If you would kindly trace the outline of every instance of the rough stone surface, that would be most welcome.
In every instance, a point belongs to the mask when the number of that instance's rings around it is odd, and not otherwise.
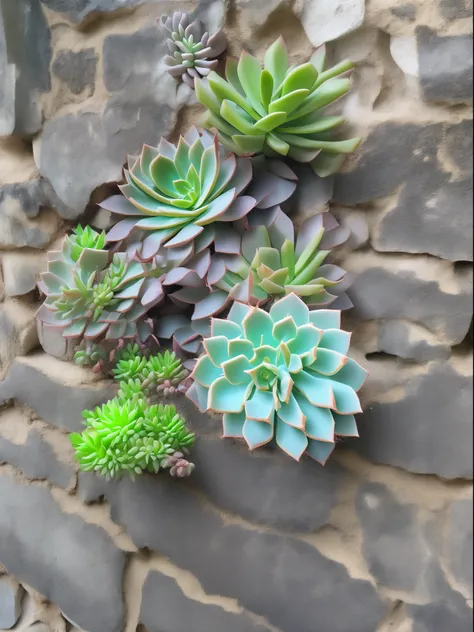
[[[440,11],[442,16],[449,21],[467,18],[472,18],[473,12],[472,0],[440,0],[439,5]]]
[[[0,576],[0,628],[3,630],[10,630],[16,623],[20,617],[21,609],[21,603],[24,591],[22,587],[14,580],[6,576]]]
[[[35,314],[37,306],[24,303],[14,299],[6,299],[0,306],[0,378],[8,368],[10,364],[16,357],[25,355],[38,346],[38,341]],[[0,381],[0,390],[2,385]]]
[[[428,125],[385,123],[375,128],[363,144],[354,168],[336,177],[334,201],[346,205],[360,204],[397,193],[395,199],[382,219],[373,240],[374,247],[378,250],[417,253],[426,253],[455,261],[472,261],[473,255],[472,230],[472,172],[469,168],[472,157],[472,141],[468,133],[472,126],[472,120],[466,120],[458,124],[446,126],[439,124]],[[456,152],[456,163],[444,166],[440,158],[440,143],[449,158],[452,151]]]
[[[394,589],[407,591],[414,596],[419,584],[423,582],[431,559],[432,553],[424,540],[415,505],[400,505],[386,486],[380,484],[366,483],[360,488],[356,501],[356,505],[363,532],[363,553],[370,571],[380,584]]]
[[[42,110],[40,99],[42,93],[49,91],[50,87],[49,65],[51,57],[50,31],[41,7],[40,0],[26,0],[22,2],[13,2],[3,0],[0,4],[0,89],[0,136],[12,134],[23,136],[29,136],[35,133],[41,128],[42,118]]]
[[[416,5],[409,2],[392,8],[391,9],[392,14],[401,19],[406,20],[413,23],[416,19],[417,11]]]
[[[364,0],[299,0],[301,22],[312,45],[316,47],[326,42],[334,40],[359,28],[363,23],[365,12]]]
[[[12,365],[4,381],[0,383],[0,403],[13,398],[33,409],[40,418],[61,428],[65,428],[71,431],[80,431],[82,427],[82,411],[101,404],[114,396],[116,391],[116,386],[110,381],[96,381],[95,375],[90,371],[48,356],[43,353],[37,353],[24,358],[18,358]]]
[[[394,321],[388,321],[380,325],[378,336],[378,347],[380,351],[391,355],[395,355],[401,358],[418,362],[427,362],[435,360],[447,360],[451,353],[451,349],[449,345],[438,342],[433,335],[425,329],[408,322]]]
[[[79,95],[87,88],[89,88],[89,97],[94,93],[97,64],[98,58],[94,48],[88,48],[79,51],[63,50],[59,51],[54,60],[52,67],[52,73],[68,86],[69,90],[74,94]]]
[[[110,35],[105,39],[103,49],[103,62],[104,82],[110,96],[102,113],[84,110],[55,117],[46,123],[42,134],[34,144],[35,159],[43,175],[49,179],[62,202],[71,209],[75,218],[83,212],[93,191],[102,184],[121,180],[122,168],[128,154],[139,152],[144,143],[157,144],[161,136],[166,136],[172,129],[179,104],[176,84],[166,71],[164,64],[156,61],[163,58],[165,50],[165,37],[155,26],[139,30],[134,34]]]
[[[310,459],[297,463],[278,452],[260,451],[250,455],[246,446],[216,439],[200,439],[193,449],[193,462],[197,465],[191,481],[206,493],[214,504],[234,514],[238,514],[254,523],[267,525],[296,532],[312,532],[324,525],[327,521],[337,495],[340,472],[337,466],[329,463],[324,469]],[[228,492],[232,487],[233,493]]]
[[[85,523],[80,517],[62,512],[48,490],[42,487],[24,485],[5,476],[0,476],[0,494],[3,510],[0,514],[0,558],[8,571],[40,592],[49,600],[56,604],[72,619],[89,632],[121,632],[124,622],[124,610],[122,602],[122,579],[125,561],[125,554],[117,549],[103,529],[97,526]]]
[[[149,632],[182,632],[182,630],[191,630],[195,632],[209,632],[210,630],[230,632],[268,632],[270,628],[251,619],[248,614],[227,612],[218,606],[199,602],[187,597],[172,578],[157,572],[149,573],[143,589],[140,620],[146,627]]]
[[[20,251],[5,253],[0,257],[3,269],[3,274],[5,286],[5,291],[7,296],[20,296],[26,294],[34,289],[36,285],[39,273],[45,269],[45,261],[46,257],[42,253],[20,250]]]
[[[217,512],[201,502],[184,481],[178,483],[170,477],[155,477],[143,476],[134,483],[125,479],[114,485],[103,484],[103,490],[111,506],[112,519],[125,527],[137,546],[150,548],[170,558],[180,568],[189,570],[197,577],[206,593],[234,597],[246,609],[265,618],[283,632],[314,632],[314,621],[318,621],[321,629],[333,632],[365,632],[376,629],[386,610],[385,605],[369,582],[351,578],[344,566],[327,558],[311,545],[290,536],[245,528],[237,524],[226,524]]]
[[[440,599],[424,605],[408,605],[406,608],[407,613],[413,620],[412,632],[441,632],[449,630],[463,632],[467,632],[471,630],[473,625],[473,610],[466,603],[465,599],[458,593],[451,589],[446,584],[444,594]]]
[[[370,267],[358,273],[348,292],[354,304],[352,315],[360,321],[379,319],[393,320],[406,319],[425,327],[452,345],[462,342],[468,332],[472,318],[472,281],[471,270],[464,274],[453,272],[450,267],[439,266],[439,275],[433,274],[433,278],[424,278],[416,273],[422,270],[421,260],[418,268],[414,266],[410,260],[400,261],[394,260],[390,266],[386,262],[384,267]]]
[[[41,0],[42,4],[52,10],[64,14],[69,20],[75,23],[80,23],[92,14],[101,13],[108,13],[125,8],[130,8],[142,4],[148,0]]]
[[[266,0],[266,2],[256,3],[252,0],[236,0],[235,6],[238,13],[238,20],[240,25],[251,33],[263,28],[272,14],[279,8],[285,6],[290,6],[288,0]]]
[[[418,51],[420,71],[420,79],[423,97],[428,102],[442,102],[451,104],[472,103],[473,85],[473,43],[472,34],[468,35],[440,36],[434,31],[426,27],[419,26],[416,30],[418,45]]]
[[[454,501],[449,508],[448,513],[448,525],[446,533],[446,547],[449,567],[452,574],[456,580],[466,591],[471,600],[473,597],[473,570],[471,561],[473,556],[473,500],[471,498]]]
[[[472,413],[472,375],[458,374],[449,364],[432,364],[426,373],[409,381],[405,386],[405,392],[397,401],[384,403],[374,402],[366,406],[366,410],[358,419],[360,439],[351,444],[366,457],[376,462],[402,467],[412,472],[437,475],[445,479],[472,478],[473,470],[472,440],[473,436]]]
[[[8,412],[0,415],[0,464],[7,463],[21,470],[27,478],[39,480],[47,480],[52,484],[67,489],[73,484],[75,475],[72,456],[72,448],[66,452],[66,456],[70,459],[70,463],[60,461],[53,448],[41,435],[37,430],[31,430],[28,434],[25,442],[13,442],[2,436],[5,415],[15,420],[15,412]]]

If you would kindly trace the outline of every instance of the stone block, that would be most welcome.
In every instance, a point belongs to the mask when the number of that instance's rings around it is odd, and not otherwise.
[[[24,592],[24,591],[20,584],[12,578],[5,575],[0,576],[0,628],[3,630],[9,630],[14,627],[20,616],[21,612],[21,604]]]
[[[46,270],[46,255],[41,252],[22,249],[18,251],[6,252],[1,255],[1,259],[6,295],[12,297],[20,296],[28,293],[35,289],[39,274]]]
[[[63,512],[52,497],[48,489],[35,485],[25,485],[6,476],[0,476],[0,496],[2,500],[2,511],[0,515],[0,559],[10,573],[38,591],[54,604],[58,605],[68,616],[89,632],[122,632],[124,623],[124,608],[122,600],[122,582],[126,555],[116,547],[103,529],[95,525],[86,523],[81,517]]]
[[[61,50],[57,53],[52,65],[52,72],[60,81],[64,83],[73,94],[79,95],[88,87],[88,96],[92,96],[94,92],[98,58],[94,48],[88,48],[77,51],[67,50]]]
[[[470,497],[469,499],[462,499],[452,502],[448,510],[448,524],[446,532],[446,540],[445,544],[449,568],[456,581],[464,588],[470,599],[473,599],[473,569],[472,565],[473,553],[473,501]]]
[[[335,40],[357,29],[363,24],[365,13],[365,5],[364,0],[299,0],[298,7],[301,21],[307,36],[313,46],[317,47],[326,42]]]
[[[427,362],[435,360],[447,360],[451,353],[451,349],[449,345],[438,341],[429,331],[412,323],[400,321],[388,321],[381,324],[378,331],[378,341],[377,346],[379,351],[408,360],[412,360],[418,362]]]
[[[11,362],[18,356],[24,356],[38,346],[38,339],[36,327],[36,320],[35,316],[37,305],[24,303],[16,299],[6,299],[0,306],[0,378],[8,368]]]

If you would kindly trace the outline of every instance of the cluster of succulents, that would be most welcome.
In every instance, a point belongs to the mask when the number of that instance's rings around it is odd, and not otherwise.
[[[171,475],[182,478],[191,474],[195,466],[185,458],[185,454],[194,442],[194,434],[188,431],[183,420],[178,414],[175,406],[153,402],[153,390],[169,381],[176,385],[187,375],[180,362],[173,354],[151,356],[147,359],[140,355],[137,345],[129,345],[124,351],[124,357],[117,366],[116,377],[120,379],[118,396],[101,406],[83,412],[86,428],[82,433],[71,433],[70,438],[78,463],[83,471],[94,471],[109,479],[127,474],[132,477],[145,471],[155,473],[162,469],[168,469]]]
[[[168,468],[172,476],[187,476],[193,468],[184,455],[194,440],[173,406],[160,403],[160,398],[183,391],[201,410],[223,414],[224,436],[243,438],[251,449],[274,442],[297,461],[305,453],[324,464],[339,437],[358,435],[354,415],[361,410],[357,394],[367,373],[347,355],[350,335],[340,329],[340,311],[353,306],[346,292],[349,275],[332,261],[332,250],[346,242],[351,232],[339,224],[328,208],[294,227],[291,197],[298,186],[297,163],[310,163],[317,183],[339,169],[346,155],[355,150],[361,139],[341,139],[337,132],[345,120],[325,110],[348,92],[353,64],[346,60],[326,70],[326,48],[320,47],[308,63],[292,66],[282,37],[268,49],[262,62],[244,51],[239,60],[227,59],[224,78],[217,73],[218,59],[227,46],[222,31],[209,35],[204,26],[181,11],[158,21],[168,36],[169,55],[163,60],[172,76],[195,88],[197,99],[205,109],[203,128],[191,127],[175,144],[162,138],[156,146],[144,145],[140,155],[130,156],[118,192],[99,203],[112,215],[112,226],[107,233],[80,226],[65,239],[60,251],[49,253],[47,269],[38,285],[45,298],[37,319],[74,341],[76,363],[113,376],[119,384],[117,398],[85,414],[86,430],[71,437],[81,467],[110,477]],[[161,343],[165,351],[155,352]]]

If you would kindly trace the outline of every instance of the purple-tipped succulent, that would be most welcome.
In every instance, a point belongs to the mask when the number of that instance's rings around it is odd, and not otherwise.
[[[220,30],[210,36],[203,25],[199,20],[192,21],[188,14],[178,11],[170,17],[164,15],[156,22],[168,33],[167,45],[170,54],[163,59],[168,67],[169,74],[179,81],[181,80],[193,88],[195,79],[204,77],[217,67],[218,62],[216,58],[225,51],[227,44],[224,33]]]
[[[323,465],[334,448],[337,437],[359,436],[354,415],[362,411],[357,393],[367,379],[367,372],[356,362],[347,356],[350,342],[350,334],[340,329],[340,312],[336,310],[311,310],[296,294],[289,294],[272,305],[268,313],[259,308],[234,302],[226,320],[212,319],[211,336],[203,341],[205,354],[199,358],[192,374],[194,382],[186,394],[202,411],[210,411],[222,414],[224,437],[244,438],[251,450],[276,440],[278,446],[297,461],[306,453]]]
[[[175,452],[174,454],[166,458],[162,463],[162,468],[169,468],[169,472],[172,477],[184,478],[190,476],[194,469],[195,465],[187,460],[182,452]]]
[[[128,169],[124,170],[126,184],[119,187],[123,195],[115,195],[102,202],[101,206],[122,218],[108,233],[107,242],[132,242],[138,257],[146,262],[156,256],[161,247],[172,249],[192,245],[194,255],[198,255],[212,244],[217,252],[236,252],[238,235],[231,225],[243,221],[254,208],[267,209],[288,199],[296,189],[295,174],[284,165],[275,165],[276,161],[254,161],[228,153],[217,141],[217,137],[204,130],[200,132],[192,127],[175,146],[162,138],[157,148],[145,145],[140,157],[130,157]]]

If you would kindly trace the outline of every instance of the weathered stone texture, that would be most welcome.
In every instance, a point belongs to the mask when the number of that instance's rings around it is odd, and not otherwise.
[[[0,576],[0,626],[2,630],[9,630],[14,627],[20,617],[21,609],[21,603],[24,592],[22,587],[14,580],[6,576]]]
[[[10,364],[16,357],[25,355],[38,346],[38,340],[35,317],[37,305],[33,305],[21,302],[15,299],[6,299],[0,306],[0,377],[7,370]],[[0,381],[0,390],[3,384]]]
[[[78,51],[64,50],[59,51],[56,56],[52,65],[52,72],[61,81],[66,84],[69,89],[73,94],[78,95],[88,88],[90,97],[94,92],[98,57],[93,47]]]
[[[85,522],[82,518],[62,511],[46,488],[25,485],[5,476],[0,476],[0,497],[2,501],[2,511],[0,515],[0,559],[9,572],[37,590],[60,608],[73,620],[89,632],[122,632],[124,619],[124,610],[122,602],[122,581],[125,559],[124,553],[118,550],[102,528]]]
[[[446,548],[449,568],[456,581],[466,590],[469,597],[473,599],[473,569],[471,561],[473,558],[473,500],[471,498],[454,501],[449,508],[448,513],[448,525],[446,533]]]

